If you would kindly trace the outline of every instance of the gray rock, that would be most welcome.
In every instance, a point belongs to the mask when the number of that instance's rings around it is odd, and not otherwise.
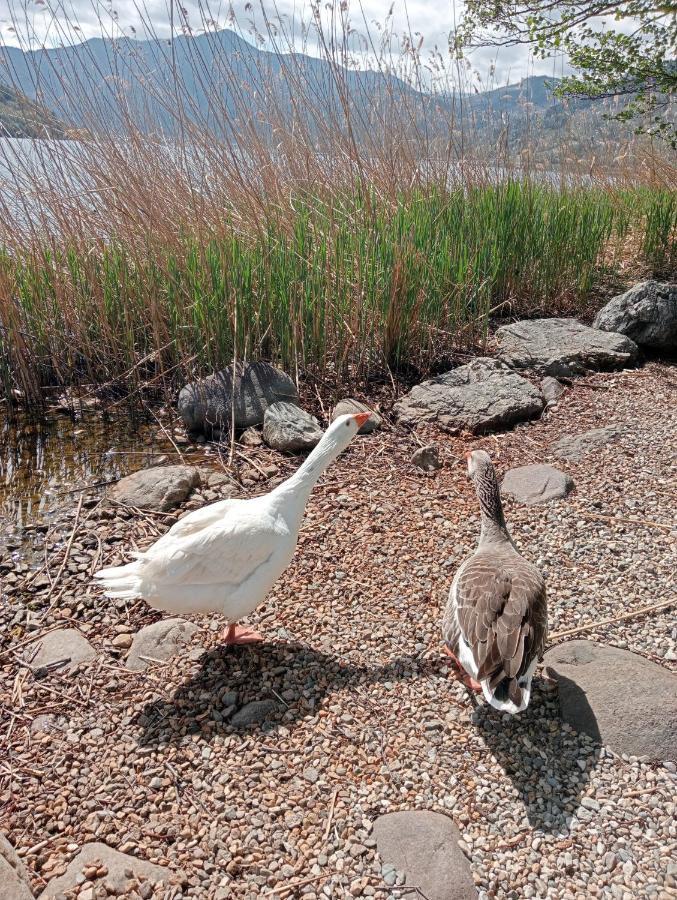
[[[599,311],[592,326],[607,332],[616,332],[627,336],[639,345],[653,350],[670,353],[677,353],[677,283],[663,283],[655,281],[646,281],[636,285],[624,293],[614,297]]]
[[[592,430],[576,435],[563,435],[550,449],[558,457],[574,461],[578,461],[589,453],[601,448],[617,438],[622,432],[617,426],[612,425]]]
[[[200,483],[200,474],[197,468],[181,465],[146,468],[123,478],[109,490],[109,497],[128,506],[166,511],[183,502]]]
[[[0,895],[3,900],[31,900],[34,896],[26,869],[10,843],[2,833],[0,833]]]
[[[156,896],[164,896],[161,885],[167,890],[173,875],[168,869],[120,852],[102,843],[95,842],[84,845],[68,865],[64,875],[51,879],[40,896],[40,900],[46,900],[73,890],[78,883],[77,878],[83,869],[95,863],[99,863],[109,871],[102,879],[92,879],[95,885],[106,886],[107,894],[130,896],[141,882],[149,882],[160,891]]]
[[[430,444],[419,448],[412,454],[411,463],[415,466],[427,472],[431,472],[441,468],[442,464],[440,460],[438,447],[434,444]]]
[[[189,642],[192,636],[197,630],[197,626],[180,618],[171,618],[162,620],[142,628],[134,637],[132,645],[126,661],[127,669],[135,671],[143,670],[153,663],[142,657],[164,661],[171,658],[180,652],[181,648]]]
[[[557,680],[562,718],[577,730],[586,733],[616,753],[677,761],[677,676],[665,668],[631,652],[583,640],[577,640],[559,646],[547,652],[544,659],[549,675]]]
[[[540,387],[548,407],[555,405],[559,400],[566,390],[565,386],[555,378],[551,376],[546,376],[541,380]]]
[[[349,414],[369,413],[370,417],[359,429],[358,434],[365,434],[373,432],[382,426],[383,420],[379,414],[364,404],[352,398],[348,398],[338,402],[333,411],[331,417],[331,422],[342,415]]]
[[[500,361],[490,358],[478,358],[467,364],[416,386],[393,407],[400,423],[411,425],[434,421],[453,429],[483,433],[511,426],[517,422],[537,416],[543,411],[544,401],[539,390]]]
[[[71,670],[79,663],[95,656],[96,652],[87,639],[76,629],[58,629],[45,635],[29,645],[26,658],[34,670],[50,666],[63,660],[69,660],[69,663],[55,670],[61,673]],[[40,649],[33,655],[36,646]]]
[[[255,447],[263,445],[263,440],[260,431],[253,427],[248,427],[241,435],[239,439],[239,443],[247,447]]]
[[[374,833],[384,875],[397,871],[405,873],[407,885],[416,886],[427,900],[477,900],[477,894],[474,884],[469,863],[458,845],[460,833],[450,818],[442,814],[428,811],[401,811],[380,816],[374,823]]]
[[[231,724],[236,727],[243,727],[262,722],[271,717],[279,708],[279,704],[275,701],[270,699],[255,701],[248,703],[233,716],[231,720]]]
[[[501,488],[503,494],[510,494],[519,502],[529,506],[564,497],[570,492],[574,485],[573,479],[567,474],[547,464],[534,464],[514,468],[505,473]]]
[[[185,386],[179,394],[178,409],[188,431],[217,436],[230,428],[231,412],[234,398],[235,428],[242,429],[263,423],[265,410],[272,404],[278,401],[298,402],[298,395],[294,382],[282,371],[265,362],[240,364],[236,370],[234,396],[233,395],[232,367]]]
[[[635,364],[639,354],[638,346],[625,336],[588,327],[574,319],[551,318],[523,321],[499,328],[496,334],[500,358],[515,368],[530,368],[545,375],[558,376],[569,376],[583,374],[588,370],[615,369]]]
[[[322,437],[323,432],[319,423],[315,418],[294,404],[285,402],[277,402],[267,408],[264,415],[263,438],[266,444],[273,449],[281,451],[292,451],[309,450],[316,446]]]

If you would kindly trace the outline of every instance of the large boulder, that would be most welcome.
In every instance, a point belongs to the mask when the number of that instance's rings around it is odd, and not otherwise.
[[[50,900],[57,897],[71,896],[70,892],[76,890],[82,881],[82,871],[96,868],[107,874],[87,876],[85,880],[90,881],[94,886],[91,896],[133,896],[164,897],[173,894],[170,884],[181,880],[181,876],[174,875],[169,869],[120,852],[100,842],[86,843],[68,865],[64,874],[51,880],[40,895],[40,900]],[[150,890],[145,888],[145,883],[149,883]]]
[[[178,410],[188,431],[202,433],[218,437],[221,432],[230,430],[231,412],[234,408],[235,428],[242,429],[263,423],[265,410],[272,404],[278,401],[298,402],[298,394],[294,382],[284,372],[265,362],[240,364],[236,369],[235,384],[233,389],[233,372],[232,367],[185,386],[180,392],[178,400]]]
[[[281,451],[300,451],[309,450],[316,446],[324,434],[317,419],[292,403],[278,402],[268,407],[265,412],[262,436],[265,443],[273,449]]]
[[[155,661],[166,661],[179,653],[182,647],[188,643],[197,629],[197,625],[179,618],[164,619],[144,627],[135,635],[125,664],[128,669],[136,671],[145,669]]]
[[[379,428],[383,422],[382,417],[376,412],[361,402],[351,398],[339,401],[336,405],[332,413],[331,418],[332,422],[340,416],[345,414],[352,415],[363,413],[369,413],[369,418],[360,428],[358,434],[367,434],[372,432]]]
[[[522,321],[499,328],[496,334],[500,358],[514,368],[528,368],[545,375],[558,376],[570,376],[583,374],[589,370],[617,369],[634,364],[640,354],[637,345],[626,336],[588,327],[574,319],[552,318]]]
[[[624,293],[613,297],[598,313],[593,323],[593,327],[608,332],[615,332],[625,335],[639,345],[649,349],[669,353],[677,353],[677,283],[663,283],[655,281],[646,281],[636,285]]]
[[[435,421],[459,431],[465,430],[475,433],[484,433],[512,426],[516,422],[536,417],[543,411],[544,401],[539,390],[527,380],[518,375],[502,362],[491,358],[477,358],[468,364],[417,385],[393,406],[399,422],[409,425]]]
[[[400,811],[381,816],[374,821],[374,835],[385,881],[392,884],[396,873],[405,874],[405,884],[419,890],[415,892],[429,900],[477,900],[477,893],[472,876],[469,862],[458,845],[461,836],[458,829],[451,819],[445,815],[430,811]]]
[[[197,468],[184,465],[174,465],[143,469],[123,478],[109,489],[109,497],[128,506],[163,511],[169,510],[184,501],[200,483],[200,474]]]
[[[26,869],[10,843],[1,832],[0,834],[0,895],[3,900],[33,900],[34,895],[30,885],[30,881]]]
[[[576,730],[586,733],[615,752],[673,762],[677,761],[677,677],[667,669],[631,652],[583,640],[576,640],[553,648],[545,654],[544,663],[550,676],[558,682],[561,716]]]
[[[90,643],[76,628],[65,628],[51,631],[28,646],[27,656],[34,671],[38,672],[42,670],[46,672],[52,667],[61,674],[72,669],[80,663],[94,657],[96,652]]]
[[[564,435],[551,446],[551,451],[558,457],[577,462],[590,453],[602,448],[619,437],[621,430],[618,426],[611,425],[595,429],[576,435]]]
[[[511,495],[519,502],[529,506],[564,497],[570,492],[574,485],[573,479],[567,474],[547,464],[533,464],[514,468],[506,472],[501,487],[502,493]]]

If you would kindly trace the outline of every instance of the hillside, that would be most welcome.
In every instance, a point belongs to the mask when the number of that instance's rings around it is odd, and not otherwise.
[[[63,138],[66,134],[65,127],[54,114],[43,106],[31,100],[19,91],[0,83],[0,137],[25,138]]]

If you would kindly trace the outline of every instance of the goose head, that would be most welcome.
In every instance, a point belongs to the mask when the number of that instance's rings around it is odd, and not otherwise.
[[[369,417],[370,413],[360,413],[356,414],[345,414],[338,417],[334,420],[326,430],[324,435],[320,443],[324,447],[334,450],[339,453],[348,446],[359,430]]]
[[[468,474],[469,478],[475,483],[489,479],[494,471],[493,465],[489,454],[483,450],[474,450],[466,454]]]

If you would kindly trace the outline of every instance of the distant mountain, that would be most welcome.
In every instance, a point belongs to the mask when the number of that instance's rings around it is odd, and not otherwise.
[[[30,97],[58,111],[61,116],[81,127],[121,128],[126,115],[147,132],[176,130],[178,118],[173,72],[183,86],[181,112],[190,121],[198,120],[219,132],[225,127],[224,114],[234,120],[244,111],[270,117],[270,97],[275,97],[277,110],[287,119],[303,105],[303,93],[329,118],[334,114],[339,121],[347,103],[369,128],[370,116],[381,113],[386,103],[407,98],[423,106],[431,100],[393,75],[370,71],[343,70],[339,80],[328,61],[300,54],[284,56],[257,49],[229,29],[193,36],[180,36],[171,43],[165,40],[92,39],[77,45],[26,52],[14,47],[0,47],[0,74]]]
[[[0,137],[45,138],[62,138],[66,136],[65,126],[58,120],[56,116],[43,106],[32,101],[19,91],[0,83]]]

